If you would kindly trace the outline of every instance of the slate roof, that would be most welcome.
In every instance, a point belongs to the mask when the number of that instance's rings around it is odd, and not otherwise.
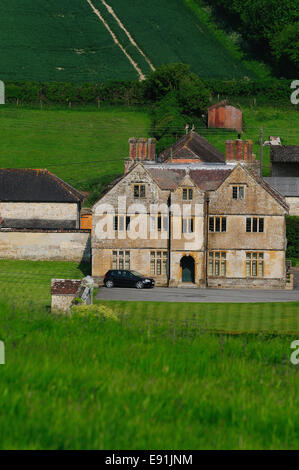
[[[181,159],[197,159],[202,162],[219,163],[225,163],[225,156],[220,152],[204,138],[193,131],[188,134],[182,137],[170,147],[161,152],[159,156],[159,160],[163,162],[170,159],[171,157],[176,160]]]
[[[271,162],[293,163],[299,163],[299,146],[271,146],[271,150],[270,154],[271,158]]]
[[[233,167],[226,168],[222,165],[218,167],[212,166],[210,168],[206,167],[192,169],[192,165],[189,166],[189,175],[192,180],[199,189],[209,191],[216,190],[232,171]],[[153,168],[146,166],[146,169],[157,183],[162,190],[175,190],[186,175],[186,171],[185,168],[169,168],[167,164],[162,167]]]
[[[84,195],[80,192],[47,170],[45,169],[12,169],[0,168],[0,201],[19,202],[78,202],[84,200]]]
[[[60,295],[64,294],[67,295],[76,294],[82,282],[81,280],[59,279],[52,279],[51,282],[51,294],[54,295]]]
[[[286,197],[299,197],[299,177],[267,177],[265,178],[264,178],[267,183],[281,194]]]

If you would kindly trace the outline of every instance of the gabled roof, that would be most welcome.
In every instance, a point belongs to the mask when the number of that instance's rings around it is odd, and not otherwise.
[[[19,202],[79,202],[84,199],[84,195],[80,192],[47,170],[45,169],[2,169],[0,171],[0,201]]]
[[[192,159],[197,160],[202,162],[217,163],[224,163],[225,159],[224,155],[220,152],[204,138],[192,130],[190,133],[182,137],[170,147],[161,152],[158,159],[164,162],[172,158],[176,160],[183,159],[181,160]]]
[[[246,170],[267,192],[287,211],[289,211],[289,207],[285,200],[283,195],[279,192],[272,186],[262,177],[251,171],[247,169]]]
[[[276,190],[281,194],[286,197],[299,197],[299,177],[267,177],[263,179],[270,185],[270,186]]]
[[[271,146],[271,150],[270,154],[271,158],[271,162],[294,163],[299,163],[299,146]]]

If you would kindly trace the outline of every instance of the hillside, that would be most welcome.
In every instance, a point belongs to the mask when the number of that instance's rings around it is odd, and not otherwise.
[[[2,132],[0,147],[1,167],[19,167],[46,168],[76,187],[91,193],[90,203],[95,199],[106,184],[123,172],[123,161],[128,155],[128,138],[132,136],[147,137],[150,131],[150,117],[146,110],[136,110],[124,107],[104,107],[99,110],[94,108],[81,109],[32,109],[7,105],[0,108],[0,124]],[[296,110],[266,106],[262,107],[242,106],[245,125],[244,139],[252,139],[254,143],[254,151],[259,158],[259,130],[263,125],[265,141],[269,135],[280,135],[283,144],[294,145],[298,143],[299,114]],[[221,151],[225,153],[225,140],[237,137],[236,133],[218,129],[195,128],[196,130]],[[264,147],[264,174],[268,175],[270,170],[269,157],[269,148]]]
[[[207,78],[236,79],[252,75],[243,62],[221,41],[213,33],[206,25],[183,0],[153,0],[151,2],[128,0],[62,0],[18,0],[2,0],[0,7],[0,40],[1,44],[0,61],[0,79],[5,80],[71,81],[100,81],[110,79],[141,79],[158,65],[171,62],[183,62],[191,65],[193,71]]]

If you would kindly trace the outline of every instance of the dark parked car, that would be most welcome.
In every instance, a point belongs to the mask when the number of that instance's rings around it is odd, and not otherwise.
[[[113,286],[120,287],[135,287],[139,289],[146,288],[153,288],[155,284],[154,279],[146,277],[139,273],[135,271],[121,270],[109,270],[105,275],[104,279],[104,283],[105,287],[110,288],[115,287]]]

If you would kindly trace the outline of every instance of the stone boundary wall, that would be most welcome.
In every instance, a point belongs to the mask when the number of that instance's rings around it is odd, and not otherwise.
[[[91,238],[89,230],[44,230],[14,229],[4,229],[0,231],[0,259],[40,260],[66,261],[83,262],[90,262],[91,258]]]

